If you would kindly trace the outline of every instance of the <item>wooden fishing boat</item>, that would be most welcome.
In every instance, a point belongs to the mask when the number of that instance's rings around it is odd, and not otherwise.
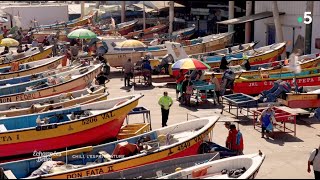
[[[82,89],[90,85],[95,77],[100,73],[102,65],[98,64],[92,66],[75,69],[55,75],[32,81],[24,83],[17,84],[12,86],[8,86],[0,87],[0,103],[12,102],[29,100],[34,99],[55,95],[68,92]]]
[[[286,43],[282,43],[278,43],[258,48],[254,50],[252,50],[246,51],[250,64],[251,65],[261,64],[266,63],[274,62],[277,58],[280,55],[284,52],[286,47]],[[229,66],[241,65],[243,62],[243,53],[241,52],[242,53],[231,54],[227,54],[226,57],[227,61],[229,62]],[[206,56],[201,59],[213,68],[218,67],[219,67],[223,56],[219,56],[215,55],[216,56]]]
[[[21,102],[17,102],[0,104],[0,117],[10,117],[26,115],[36,113],[49,111],[53,109],[59,109],[73,106],[78,105],[86,104],[106,99],[109,94],[108,92],[104,92],[106,87],[101,86],[97,87],[93,87],[94,91],[92,91],[90,87],[82,90],[61,94],[54,96],[47,97],[34,100],[29,100]]]
[[[229,66],[229,68],[233,70],[238,77],[241,76],[259,76],[263,77],[264,76],[268,76],[268,74],[289,72],[289,70],[287,66],[283,66],[285,60],[280,60],[282,61],[277,61],[269,63],[259,64],[253,65],[251,66],[251,70],[247,71],[241,66],[240,65],[236,66]],[[307,55],[299,56],[298,61],[302,69],[310,68],[320,66],[320,58],[319,54],[311,54]],[[205,78],[208,82],[210,79],[212,74],[214,73],[216,77],[220,80],[222,79],[223,73],[220,73],[209,71],[205,73]]]
[[[47,29],[49,30],[45,30],[34,32],[33,34],[34,38],[36,38],[38,42],[42,43],[44,41],[45,37],[47,37],[51,35],[55,35],[57,31],[53,30]],[[58,39],[60,41],[64,41],[66,42],[70,40],[68,39],[66,31],[60,31]]]
[[[159,179],[217,179],[254,179],[258,173],[261,166],[265,159],[265,155],[261,154],[250,154],[246,155],[242,155],[223,159],[205,163],[198,165],[185,169],[179,171],[165,176],[160,177]],[[241,169],[243,168],[246,170],[240,171],[239,170],[239,174],[230,171],[236,169]],[[227,173],[223,173],[224,170]]]
[[[14,60],[14,62],[18,62],[21,64],[29,62],[31,62],[39,60],[46,58],[52,54],[52,45],[48,46],[46,46],[43,51],[40,51],[38,47],[33,47],[31,48],[27,51],[23,53],[18,53],[20,54],[13,55],[13,60],[7,62],[7,61],[4,60],[6,59],[2,59],[0,63],[0,67],[2,67],[9,66]]]
[[[7,67],[1,67],[0,70],[0,79],[6,79],[16,77],[29,75],[34,74],[45,71],[51,70],[57,68],[57,67],[62,65],[61,63],[65,56],[57,56],[53,57],[37,61],[25,63],[20,65],[20,64],[16,62],[12,63],[12,65]]]
[[[116,27],[114,31],[118,32],[119,34],[123,36],[133,31],[133,29],[138,22],[138,20],[131,20],[133,21],[124,22],[116,25]],[[102,33],[105,34],[113,34],[113,30],[108,29],[106,30],[102,29]]]
[[[127,114],[135,107],[138,105],[138,100],[144,95],[133,95],[114,99],[101,101],[73,107],[49,111],[50,112],[38,113],[15,117],[8,117],[0,120],[3,129],[0,133],[1,140],[0,145],[0,157],[8,157],[25,154],[29,154],[35,151],[41,151],[56,150],[68,147],[96,144],[115,138],[119,131]]]
[[[161,24],[148,28],[144,30],[142,30],[131,32],[126,35],[124,35],[125,38],[130,39],[135,37],[136,36],[140,36],[140,38],[144,39],[149,38],[153,38],[153,36],[155,33],[160,34],[166,33],[167,32],[169,27],[168,24]]]
[[[201,53],[206,52],[213,51],[219,49],[225,48],[226,45],[230,43],[233,33],[223,33],[219,34],[211,35],[200,38],[194,40],[190,40],[192,41],[192,45],[186,46],[183,47],[186,53],[189,54]],[[154,56],[161,57],[167,54],[167,50],[165,45],[160,45],[156,46],[149,46],[147,51],[130,51],[128,52],[122,51],[115,53],[108,53],[104,55],[111,67],[122,67],[126,61],[130,58],[131,58],[132,62],[135,63],[139,61],[143,57],[147,54],[150,53]],[[176,53],[180,50],[178,48],[173,48]]]
[[[290,72],[280,73],[275,73],[269,74],[267,78],[261,77],[260,75],[256,76],[242,76],[234,81],[234,85],[233,92],[236,93],[242,93],[251,95],[260,94],[263,90],[267,90],[272,88],[274,81],[280,79],[284,81],[289,82],[292,87],[294,86],[293,83],[294,76],[299,87],[302,86],[316,86],[320,85],[320,66],[312,68],[304,69],[300,73],[296,75],[296,77],[295,78],[294,73]]]
[[[296,93],[292,92],[290,93],[286,93],[286,95],[284,99],[280,98],[277,101],[284,105],[291,108],[316,108],[320,107],[320,86],[304,86],[303,89],[303,93]]]
[[[212,161],[220,159],[220,157],[219,153],[207,153],[205,154],[200,154],[177,158],[172,159],[140,166],[119,171],[111,173],[91,176],[84,177],[78,179],[135,179],[155,179],[165,175],[168,174],[174,173],[176,170],[188,168],[195,165],[196,164],[201,164],[210,161]]]
[[[181,157],[197,154],[200,144],[208,138],[208,134],[211,132],[219,118],[218,116],[201,118],[173,125],[149,132],[123,140],[95,146],[90,146],[48,155],[41,158],[50,158],[56,162],[51,161],[48,163],[54,163],[58,162],[65,165],[53,167],[47,175],[41,173],[41,178],[76,178],[109,173],[129,168]],[[41,166],[42,162],[36,157],[19,161],[14,161],[6,163],[2,163],[1,166],[5,171],[10,171],[12,175],[18,178],[40,178],[39,174],[35,173],[31,176],[32,172]],[[65,162],[66,158],[69,167],[72,166],[72,169],[66,167]],[[97,133],[93,132],[94,136],[98,137]],[[109,112],[108,117],[113,116]],[[131,152],[128,155],[125,151]],[[131,111],[131,107],[126,109]],[[119,114],[114,112],[115,116]],[[64,128],[68,129],[68,125]],[[83,128],[89,126],[83,126]],[[108,103],[108,108],[110,103]]]
[[[166,40],[172,39],[176,39],[178,35],[179,35],[182,40],[186,40],[190,38],[195,32],[195,27],[190,27],[188,28],[183,29],[176,31],[172,32],[172,33],[171,37],[170,34],[166,33],[167,34],[159,34],[159,38]],[[149,39],[140,39],[140,41],[144,42],[142,43],[148,44],[154,39],[152,38]]]
[[[82,18],[75,19],[71,21],[58,23],[54,24],[46,25],[42,25],[41,24],[40,29],[64,29],[65,27],[70,28],[78,26],[82,26],[84,25],[91,24],[97,15],[98,11],[92,11],[87,15]]]

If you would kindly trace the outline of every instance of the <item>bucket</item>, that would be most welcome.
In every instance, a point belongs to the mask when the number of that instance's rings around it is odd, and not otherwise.
[[[207,98],[206,94],[205,93],[201,93],[201,100],[206,100]]]

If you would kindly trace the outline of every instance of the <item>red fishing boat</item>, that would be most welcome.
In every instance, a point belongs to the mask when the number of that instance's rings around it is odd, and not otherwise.
[[[279,102],[284,105],[291,108],[316,108],[320,107],[320,86],[304,86],[303,88],[303,92],[301,93],[292,93],[294,92],[286,93],[285,99],[278,99]]]
[[[126,22],[118,24],[117,23],[115,30],[113,31],[115,31],[122,35],[122,36],[127,34],[133,31],[133,29],[138,22],[138,20],[134,20]],[[113,30],[108,29],[106,30],[102,29],[103,34],[110,34],[114,33],[112,32]]]
[[[301,73],[294,75],[294,73],[290,72],[269,74],[267,78],[264,78],[259,75],[260,76],[253,76],[241,77],[235,80],[233,92],[236,93],[242,93],[252,95],[259,94],[263,91],[266,90],[271,89],[275,81],[281,79],[281,80],[289,82],[292,88],[294,86],[293,82],[293,78],[296,78],[296,81],[299,87],[302,86],[316,86],[320,85],[320,66],[316,67],[302,70]]]

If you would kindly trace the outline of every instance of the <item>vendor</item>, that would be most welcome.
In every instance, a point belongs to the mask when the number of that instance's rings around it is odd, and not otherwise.
[[[142,64],[142,71],[145,81],[146,81],[148,82],[145,84],[150,85],[152,84],[151,74],[152,70],[152,68],[149,61],[148,60],[144,60],[144,62]]]
[[[182,83],[181,91],[182,93],[182,104],[186,104],[186,105],[190,106],[190,99],[192,94],[193,86],[192,88],[193,83],[191,82],[190,77],[189,75],[185,75],[185,79]]]

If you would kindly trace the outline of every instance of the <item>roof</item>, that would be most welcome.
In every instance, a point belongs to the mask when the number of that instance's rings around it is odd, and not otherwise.
[[[149,8],[149,7],[145,5],[145,12],[148,13],[154,11],[155,11],[155,9]],[[142,10],[143,10],[143,4],[132,4],[132,6],[136,7]]]
[[[217,22],[217,24],[221,24],[230,25],[239,24],[253,21],[267,18],[272,17],[273,17],[273,12],[267,11],[265,12],[263,12],[247,16],[245,16],[237,18],[226,20],[225,21]],[[284,12],[280,12],[279,15],[283,15],[285,14]]]
[[[138,4],[143,4],[143,2],[144,2],[145,6],[147,6],[147,7],[152,9],[159,10],[166,8],[170,7],[169,6],[169,2],[171,1],[140,1]],[[186,6],[176,3],[174,3],[174,7],[184,7]]]

